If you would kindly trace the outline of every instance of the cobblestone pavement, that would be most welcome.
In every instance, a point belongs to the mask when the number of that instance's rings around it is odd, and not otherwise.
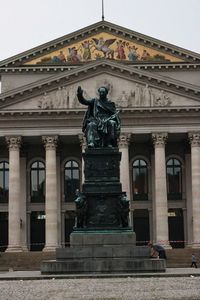
[[[0,281],[0,300],[34,300],[38,299],[43,300],[69,300],[79,300],[83,299],[92,300],[130,300],[138,299],[136,300],[177,299],[185,300],[194,299],[200,299],[200,277],[196,277],[192,275],[189,277],[179,277],[157,278],[108,278],[86,279],[59,279],[37,280],[16,280]]]

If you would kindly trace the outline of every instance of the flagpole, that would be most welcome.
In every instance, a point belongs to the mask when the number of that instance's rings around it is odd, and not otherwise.
[[[102,0],[102,21],[104,21],[104,0]]]

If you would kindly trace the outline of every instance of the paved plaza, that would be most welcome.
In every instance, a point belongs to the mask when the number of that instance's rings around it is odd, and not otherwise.
[[[179,299],[183,300],[196,299],[200,299],[200,273],[198,269],[189,269],[171,269],[159,277],[158,273],[156,277],[148,277],[144,274],[139,277],[132,277],[126,276],[122,277],[92,278],[70,278],[69,276],[65,278],[53,277],[52,276],[47,279],[41,279],[39,272],[9,272],[10,280],[5,272],[0,274],[0,300],[34,300],[38,299],[43,300],[62,300],[66,299],[73,300],[85,299],[90,300],[124,300],[135,299],[140,300],[161,299]],[[34,276],[38,280],[29,279]]]

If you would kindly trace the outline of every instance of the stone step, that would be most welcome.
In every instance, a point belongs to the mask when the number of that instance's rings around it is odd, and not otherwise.
[[[57,257],[55,252],[25,252],[13,253],[1,252],[0,257],[0,271],[8,271],[9,269],[18,270],[40,270],[40,266],[43,260],[53,260]],[[166,250],[167,254],[167,258],[166,263],[168,268],[190,267],[191,263],[191,256],[193,252],[198,258],[197,264],[200,268],[200,249],[183,248],[185,249],[170,249]]]
[[[166,263],[164,259],[148,259],[118,258],[84,258],[82,259],[68,259],[56,261],[56,260],[47,261],[43,261],[41,265],[41,270],[42,274],[67,274],[88,273],[119,273],[142,272],[165,272],[166,268]]]
[[[84,247],[80,247],[60,248],[56,249],[56,259],[59,260],[67,259],[88,258],[100,258],[104,257],[111,258],[124,258],[122,257],[131,258],[149,258],[150,256],[150,251],[149,247],[144,246],[134,247],[129,245],[127,246],[121,245],[123,246],[116,245],[114,246],[94,246],[90,247],[88,246]]]
[[[200,266],[200,249],[184,248],[181,249],[168,249],[166,250],[167,258],[167,262],[166,260],[167,266],[168,267],[174,267],[172,268],[179,267],[189,267],[191,264],[191,257],[193,253],[195,254],[198,260],[197,264],[199,263]]]
[[[2,252],[0,256],[0,271],[17,270],[40,270],[40,266],[43,260],[54,259],[55,259],[55,252],[24,252],[12,253]]]

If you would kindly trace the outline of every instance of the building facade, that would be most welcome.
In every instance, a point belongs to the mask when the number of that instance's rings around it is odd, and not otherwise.
[[[200,55],[173,45],[160,41],[105,21],[101,21],[85,28],[0,62],[1,87],[0,102],[0,251],[53,251],[57,246],[69,245],[69,236],[73,228],[75,215],[75,191],[80,188],[84,178],[82,154],[86,146],[84,137],[81,130],[85,109],[77,100],[76,91],[79,85],[83,88],[85,98],[89,99],[97,96],[97,89],[101,86],[109,87],[109,98],[117,104],[121,121],[121,135],[118,143],[122,158],[120,168],[120,176],[123,189],[130,199],[130,223],[134,228],[138,245],[145,245],[149,240],[173,247],[200,247]]]

